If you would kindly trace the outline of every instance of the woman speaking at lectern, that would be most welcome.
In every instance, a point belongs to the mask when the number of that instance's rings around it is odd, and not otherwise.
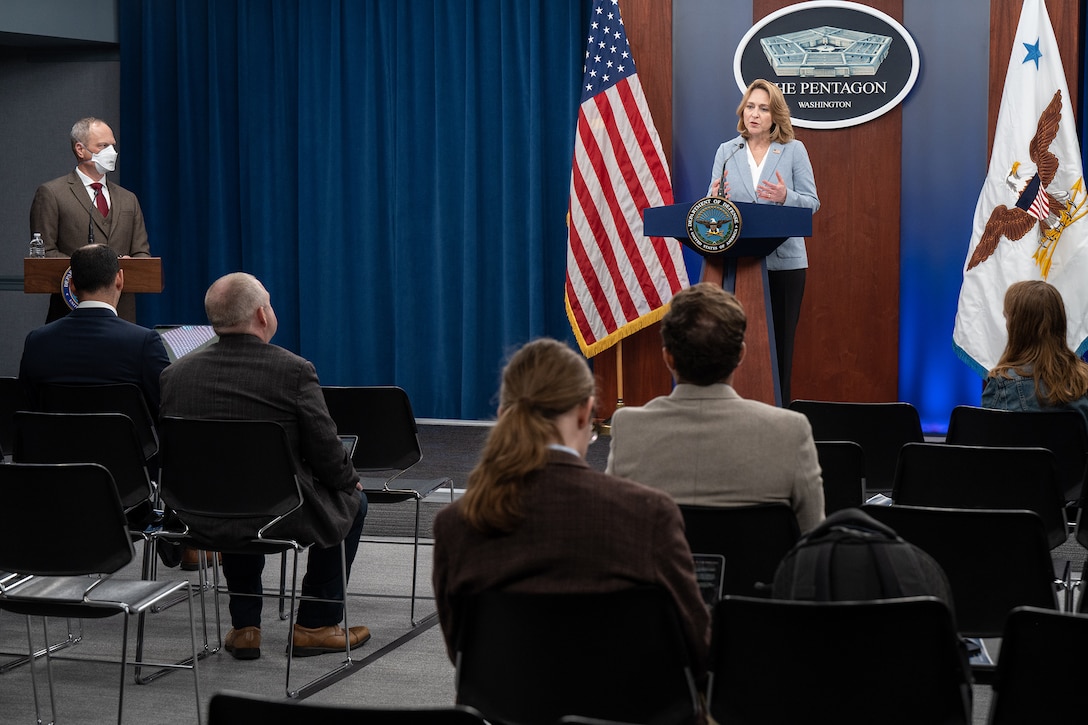
[[[808,208],[815,212],[820,206],[810,161],[803,143],[795,139],[788,107],[779,88],[769,81],[757,79],[749,85],[737,110],[739,136],[719,145],[712,168],[709,194],[723,196],[733,201],[781,205]],[[791,400],[790,384],[794,341],[803,296],[808,262],[804,237],[790,237],[767,257],[768,280],[782,403],[786,406]]]

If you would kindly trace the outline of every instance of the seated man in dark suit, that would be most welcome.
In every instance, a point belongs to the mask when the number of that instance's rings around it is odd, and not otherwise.
[[[32,405],[38,405],[40,387],[44,384],[98,384],[131,383],[139,387],[152,415],[156,416],[160,399],[159,374],[170,364],[167,352],[158,333],[118,317],[116,309],[124,284],[124,272],[119,267],[117,254],[105,245],[95,244],[81,247],[72,252],[70,289],[80,304],[69,314],[30,332],[25,341],[19,375]],[[155,520],[150,503],[129,513],[130,527],[141,528]],[[163,544],[157,548],[160,559],[167,566],[176,567],[184,554],[177,547]]]
[[[339,544],[344,543],[348,571],[356,554],[367,506],[355,469],[341,443],[327,409],[314,366],[302,357],[269,343],[279,325],[267,291],[253,275],[235,272],[214,282],[205,296],[205,312],[219,339],[214,346],[185,356],[163,371],[161,415],[201,419],[272,420],[282,425],[287,434],[305,502],[274,530],[276,534],[311,543],[302,595],[336,600],[343,597]],[[343,605],[335,602],[302,601],[293,633],[295,657],[345,650],[345,638],[352,649],[368,640],[370,636],[367,626],[341,627]],[[253,596],[230,597],[232,625],[223,646],[240,660],[260,657],[262,598]],[[222,554],[223,570],[231,593],[261,594],[265,556],[261,554]],[[206,532],[230,536],[229,529],[215,531],[211,526],[225,526],[221,520],[208,520]]]
[[[677,384],[670,395],[656,398],[641,407],[628,406],[614,411],[607,471],[668,492],[681,505],[735,506],[779,501],[791,505],[803,533],[824,519],[822,479],[811,427],[804,414],[741,398],[732,386],[734,373],[745,357],[746,314],[737,299],[717,285],[702,282],[677,293],[661,323],[664,359]]]
[[[160,398],[159,375],[170,364],[167,352],[158,333],[117,317],[116,309],[124,284],[124,272],[120,269],[116,252],[104,245],[94,244],[79,248],[72,253],[70,289],[79,301],[78,307],[69,315],[30,332],[25,341],[19,375],[32,401],[37,404],[40,385],[48,383],[84,384],[133,383],[140,387],[153,416],[157,413]]]

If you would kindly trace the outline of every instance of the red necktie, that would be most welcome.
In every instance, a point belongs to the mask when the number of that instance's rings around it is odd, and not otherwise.
[[[98,182],[95,182],[89,185],[95,190],[95,203],[97,208],[103,217],[107,217],[109,209],[105,196],[102,192],[102,184]]]

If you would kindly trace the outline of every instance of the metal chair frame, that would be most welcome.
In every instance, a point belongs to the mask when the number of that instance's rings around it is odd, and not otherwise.
[[[411,500],[416,504],[413,537],[412,580],[410,599],[410,620],[413,627],[419,624],[415,617],[418,586],[418,565],[420,541],[420,517],[422,500],[442,487],[449,487],[451,504],[454,499],[453,480],[448,477],[410,479],[404,475],[423,458],[416,422],[407,393],[401,388],[394,386],[368,386],[348,387],[322,386],[324,398],[340,435],[357,435],[358,441],[352,459],[369,504],[393,504]],[[364,537],[364,541],[382,543],[400,543]],[[377,478],[368,474],[390,472],[387,477]]]
[[[61,537],[42,526],[8,524],[0,528],[0,567],[26,575],[13,583],[0,583],[0,608],[27,616],[28,654],[38,722],[43,720],[34,663],[37,658],[29,617],[40,615],[45,642],[49,642],[47,617],[100,618],[123,614],[120,685],[118,703],[118,723],[123,722],[126,673],[127,667],[153,666],[165,669],[186,669],[192,671],[198,723],[202,721],[192,591],[189,581],[162,582],[124,579],[111,576],[132,561],[135,555],[119,495],[108,469],[98,464],[30,464],[14,463],[0,466],[0,484],[6,504],[21,512],[51,509],[58,518],[69,523],[69,536]],[[191,656],[178,664],[128,660],[128,617],[147,612],[179,591],[186,591],[189,608]],[[46,646],[43,653],[46,664],[51,715],[56,713],[52,667],[54,647]],[[95,657],[64,658],[80,661],[117,662]]]
[[[290,685],[294,648],[292,635],[296,603],[302,598],[298,591],[298,556],[311,545],[268,533],[302,506],[303,498],[284,429],[276,422],[244,420],[206,420],[165,417],[161,422],[162,437],[160,491],[164,502],[175,511],[185,527],[183,531],[158,531],[154,536],[182,542],[199,550],[259,554],[291,553],[293,565],[290,592],[271,593],[253,594],[234,593],[230,596],[287,597],[288,640],[285,691],[289,698],[301,697],[354,665],[347,636],[344,645],[344,659],[337,666],[295,689]],[[222,647],[222,625],[219,613],[219,562],[212,558],[212,583],[208,583],[208,564],[204,557],[198,557],[202,612],[206,649],[217,653]],[[189,525],[193,517],[261,520],[265,521],[241,540],[225,541]],[[207,615],[204,606],[204,590],[214,590],[215,647],[207,645]],[[342,603],[347,624],[347,571],[344,547],[341,541],[341,575],[345,595]]]

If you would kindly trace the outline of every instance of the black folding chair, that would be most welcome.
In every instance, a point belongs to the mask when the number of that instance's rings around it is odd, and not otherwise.
[[[1054,610],[1058,608],[1052,562],[1042,521],[1035,512],[1026,510],[954,509],[905,506],[867,506],[863,509],[873,517],[891,527],[902,537],[930,554],[945,571],[952,590],[956,622],[960,633],[965,637],[993,638],[1001,636],[1009,612],[1019,606],[1032,606]],[[987,678],[993,673],[991,665],[975,665],[976,676]]]
[[[905,443],[924,441],[924,437],[918,413],[914,406],[906,402],[861,403],[855,402],[832,402],[808,400],[793,400],[788,408],[802,413],[810,420],[815,441],[852,441],[858,443],[864,451],[866,490],[869,494],[878,492],[887,494],[891,489],[899,451]]]
[[[158,437],[154,419],[142,392],[137,385],[129,383],[108,384],[44,384],[39,387],[39,409],[46,412],[64,412],[87,413],[115,412],[127,415],[133,421],[146,460],[152,460],[158,449]]]
[[[0,462],[5,455],[10,456],[13,448],[14,438],[14,412],[31,409],[30,402],[22,381],[15,377],[3,376],[0,380]]]
[[[851,441],[815,441],[821,472],[825,503],[825,514],[830,514],[843,509],[861,506],[865,501],[865,467],[864,452],[858,443]]]
[[[162,439],[160,489],[163,502],[174,510],[185,527],[182,532],[160,531],[156,535],[184,543],[192,548],[234,553],[267,554],[291,553],[293,568],[289,595],[287,665],[284,689],[288,697],[297,697],[354,665],[346,636],[343,661],[337,666],[295,690],[290,686],[294,647],[292,635],[298,588],[298,556],[309,548],[309,544],[267,533],[270,529],[300,508],[304,500],[283,426],[271,421],[235,420],[204,420],[164,417],[160,426]],[[213,558],[216,631],[215,652],[223,645],[218,602],[218,561]],[[231,522],[232,535],[225,536],[204,522]],[[341,541],[341,572],[345,596],[343,602],[346,615],[347,570]],[[207,574],[207,564],[201,556],[200,576],[203,581]],[[283,597],[283,592],[259,596]]]
[[[441,708],[378,708],[326,705],[279,699],[272,699],[241,692],[221,691],[212,696],[209,707],[209,725],[237,725],[241,723],[258,722],[262,725],[295,725],[303,723],[319,723],[323,725],[357,725],[361,723],[376,723],[382,725],[485,725],[485,721],[480,714],[471,708],[460,706]]]
[[[741,725],[791,725],[804,722],[833,722],[839,725],[879,723],[971,723],[971,674],[948,608],[936,597],[922,597],[866,601],[822,602],[726,597],[715,606],[707,696],[709,712],[717,722]]]
[[[487,591],[458,602],[464,617],[455,635],[457,671],[457,703],[475,708],[488,720],[527,725],[552,725],[566,714],[624,722],[676,724],[692,722],[699,707],[689,656],[675,606],[665,590],[650,585],[605,593],[539,594]],[[557,633],[574,648],[557,646]]]
[[[685,525],[685,534],[694,555],[713,554],[725,557],[723,594],[738,594],[748,596],[770,596],[770,590],[778,564],[801,536],[793,509],[782,502],[744,506],[723,507],[680,505]]]
[[[140,442],[133,421],[122,413],[51,413],[22,411],[15,414],[15,432],[13,459],[18,463],[98,463],[110,470],[134,534],[140,535],[151,521],[153,490]]]
[[[1057,612],[1031,607],[1019,607],[1010,612],[1004,630],[993,689],[988,722],[994,725],[1009,725],[1033,722],[1065,723],[1078,722],[1084,715],[1084,698],[1075,696],[1088,678],[1088,660],[1083,656],[1088,647],[1088,616]]]
[[[933,443],[912,443],[904,446],[900,454],[893,491],[895,504],[944,508],[1022,509],[1035,511],[1043,521],[1051,550],[1067,541],[1068,535],[1062,492],[1057,479],[1057,473],[1053,454],[1045,448],[1001,448]]]
[[[122,505],[109,470],[98,464],[13,464],[0,465],[0,498],[4,499],[6,510],[20,514],[8,517],[0,531],[0,569],[31,576],[12,585],[0,583],[0,608],[26,616],[32,686],[39,723],[43,721],[38,695],[34,661],[35,649],[30,628],[30,616],[41,616],[45,642],[49,641],[47,617],[100,618],[123,614],[118,723],[123,719],[126,672],[128,665],[190,670],[193,676],[198,722],[202,721],[191,587],[188,581],[155,581],[123,579],[111,576],[130,563],[135,556]],[[190,658],[176,663],[128,662],[129,616],[157,611],[158,605],[185,591],[189,605]],[[50,647],[44,650],[48,678],[51,714],[56,715]],[[55,521],[65,522],[62,530],[41,524],[41,512],[47,511]],[[113,661],[81,656],[80,661]]]
[[[1040,447],[1048,449],[1054,454],[1060,486],[1066,502],[1076,502],[1080,500],[1088,467],[1088,434],[1083,417],[1076,411],[1065,409],[1050,409],[1043,411],[1008,411],[969,406],[955,406],[950,416],[946,442],[952,444],[998,447]]]
[[[401,388],[393,386],[372,386],[344,387],[322,386],[324,397],[339,434],[357,436],[358,440],[352,458],[369,504],[394,504],[412,500],[415,504],[410,619],[413,626],[417,624],[415,613],[420,532],[421,503],[427,496],[443,487],[449,488],[451,503],[454,495],[452,479],[446,476],[423,478],[410,478],[404,475],[423,458],[422,450],[419,442],[417,425],[407,393]],[[386,475],[378,479],[371,474],[385,471]]]

